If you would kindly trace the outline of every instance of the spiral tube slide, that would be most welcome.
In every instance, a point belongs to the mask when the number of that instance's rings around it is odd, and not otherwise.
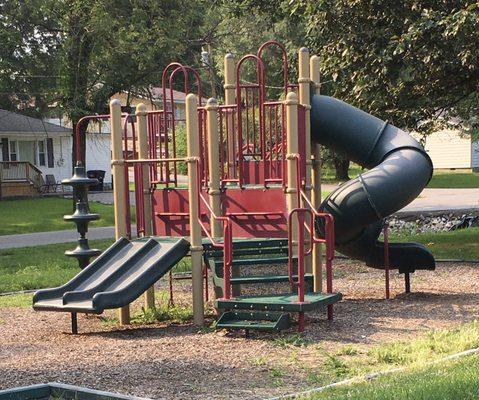
[[[431,179],[433,168],[432,161],[420,144],[407,133],[390,124],[335,98],[315,94],[312,98],[311,121],[311,131],[312,141],[323,145],[341,154],[358,164],[370,170],[342,185],[330,194],[320,206],[320,210],[332,214],[335,221],[335,237],[336,249],[343,254],[355,259],[365,261],[368,266],[380,269],[384,268],[384,252],[383,243],[377,240],[382,228],[384,218],[401,209],[415,199]],[[398,269],[403,273],[421,269],[432,270],[436,267],[434,257],[425,246],[415,243],[391,243],[389,248],[390,268]]]

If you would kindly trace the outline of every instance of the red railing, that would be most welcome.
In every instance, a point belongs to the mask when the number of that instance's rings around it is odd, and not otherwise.
[[[84,124],[88,124],[92,120],[108,120],[111,116],[108,114],[101,114],[95,115],[85,116],[79,119],[75,127],[75,138],[74,136],[75,144],[74,162],[75,166],[80,161],[84,167],[85,165],[85,161],[86,155],[82,154],[81,139],[82,134],[81,133],[81,129]]]
[[[288,270],[289,280],[292,285],[297,287],[298,293],[298,302],[304,302],[305,289],[304,286],[304,275],[305,271],[304,264],[306,255],[312,254],[314,244],[325,244],[326,258],[326,293],[332,293],[333,289],[333,279],[332,264],[334,257],[334,219],[330,214],[317,211],[301,188],[303,183],[301,158],[299,154],[293,154],[292,156],[295,160],[297,174],[296,175],[297,201],[298,207],[290,211],[288,218]],[[298,220],[297,229],[297,249],[298,265],[297,270],[298,280],[294,281],[294,270],[293,266],[294,262],[293,223],[293,218],[296,214]],[[315,230],[315,219],[324,220],[324,238],[318,237]],[[299,325],[301,331],[304,325],[304,313],[299,313]],[[332,319],[333,315],[333,310],[332,305],[328,305],[328,319]],[[308,232],[309,236],[306,241],[305,234],[305,228]],[[299,207],[302,201],[307,207]],[[306,213],[309,217],[308,223],[306,223]],[[310,246],[305,249],[305,242]]]
[[[150,168],[153,166],[164,163],[186,162],[186,158],[169,158],[147,159],[126,159],[124,162],[126,167],[125,170],[125,176],[128,176],[129,167],[133,165],[134,171],[135,197],[136,203],[136,215],[137,231],[138,235],[144,233],[146,220],[147,216],[145,215],[144,202],[145,189],[143,181],[144,165],[148,165]],[[127,231],[131,236],[131,224],[129,216],[127,214]],[[171,216],[178,215],[186,215],[183,213],[167,213]],[[128,210],[130,203],[127,195]],[[154,218],[154,211],[153,209],[151,218]],[[126,211],[129,215],[129,210]],[[185,214],[189,216],[189,213]]]
[[[223,243],[216,240],[208,230],[208,229],[201,219],[201,212],[198,213],[198,222],[202,230],[208,238],[213,246],[217,248],[223,249],[223,275],[224,285],[223,296],[226,300],[231,298],[231,271],[233,252],[232,219],[226,216],[218,216],[215,214],[208,201],[201,192],[201,177],[199,173],[200,161],[198,158],[196,163],[197,169],[198,183],[197,188],[198,208],[201,209],[202,202],[210,213],[210,220],[220,221],[223,225]]]

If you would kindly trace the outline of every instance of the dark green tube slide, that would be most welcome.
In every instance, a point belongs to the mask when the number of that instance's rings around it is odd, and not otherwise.
[[[345,156],[356,163],[369,169],[368,171],[342,185],[330,194],[320,206],[320,210],[332,214],[335,221],[335,237],[336,249],[343,254],[355,259],[365,261],[367,265],[379,269],[384,268],[384,252],[383,243],[378,241],[384,218],[401,209],[415,199],[431,179],[433,168],[431,160],[421,145],[407,133],[390,124],[335,98],[315,94],[312,98],[311,121],[311,129],[312,141],[323,145]],[[403,272],[413,272],[418,269],[431,270],[435,268],[435,260],[430,251],[419,243],[390,243],[390,267]]]

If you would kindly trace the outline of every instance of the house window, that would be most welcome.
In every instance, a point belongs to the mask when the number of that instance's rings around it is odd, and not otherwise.
[[[42,141],[38,141],[37,145],[38,153],[38,165],[41,166],[45,166],[46,164],[46,153],[45,149],[46,149],[45,143],[42,139]]]
[[[18,150],[17,141],[15,140],[14,140],[9,141],[10,159],[10,161],[18,161]]]

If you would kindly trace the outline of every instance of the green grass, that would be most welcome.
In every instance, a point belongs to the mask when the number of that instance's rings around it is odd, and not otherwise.
[[[322,168],[321,174],[321,178],[324,183],[335,183],[339,182],[335,179],[335,170],[332,168]],[[351,168],[350,166],[348,174],[351,179],[352,179],[356,177],[361,173],[366,171],[366,169],[364,169],[358,165],[353,163],[351,163]]]
[[[18,294],[16,295],[12,295],[0,296],[0,308],[12,307],[21,308],[28,308],[32,306],[32,299],[33,295],[29,294]]]
[[[48,231],[72,229],[73,224],[63,221],[63,215],[72,214],[72,200],[61,198],[38,198],[36,199],[12,200],[5,200],[0,202],[0,213],[1,217],[0,230],[0,235],[8,235]],[[113,206],[96,203],[90,203],[91,212],[100,214],[101,219],[90,224],[91,227],[100,226],[114,226],[114,221]]]
[[[479,227],[471,228],[445,232],[420,234],[416,235],[391,235],[391,242],[412,241],[421,243],[427,246],[437,258],[450,259],[456,259],[475,260],[479,259]]]
[[[76,243],[64,243],[51,245],[31,247],[0,250],[0,293],[15,291],[36,289],[61,285],[70,279],[80,271],[76,260],[65,256],[64,251],[75,247]],[[111,239],[90,242],[91,247],[96,247],[104,250],[112,243]]]
[[[370,399],[381,400],[406,399],[423,400],[457,400],[479,399],[479,383],[477,372],[479,368],[479,355],[472,355],[465,358],[447,362],[443,362],[429,367],[413,368],[403,372],[386,375],[368,382],[361,382],[356,384],[331,388],[310,396],[302,397],[303,400],[321,400],[325,399],[336,400],[366,400]]]
[[[156,301],[155,308],[151,309],[147,309],[143,308],[133,316],[132,323],[137,324],[153,324],[162,321],[168,321],[174,323],[185,323],[190,321],[193,317],[193,310],[191,306],[176,304],[169,306],[168,304],[169,296],[167,292],[157,292],[155,293]]]
[[[65,256],[64,251],[76,247],[76,243],[65,243],[59,244],[31,247],[0,250],[0,293],[24,290],[30,290],[58,286],[66,282],[74,276],[80,271],[76,260]],[[181,260],[174,268],[172,272],[186,272],[191,271],[191,259],[188,257]],[[94,247],[104,250],[113,242],[113,239],[106,239],[102,240],[95,240],[90,242],[90,247]]]
[[[472,172],[472,170],[466,170],[463,169],[459,170],[435,170],[432,178],[428,185],[428,188],[479,188],[479,173]],[[323,168],[322,173],[322,179],[324,183],[337,183],[334,169],[328,168]],[[368,171],[353,163],[349,169],[349,176],[352,180],[361,173],[366,171]]]
[[[61,285],[70,279],[79,272],[76,261],[64,256],[64,251],[75,247],[75,243],[58,244],[23,248],[0,250],[0,293],[23,290],[37,289]],[[471,228],[456,231],[415,235],[410,236],[402,235],[391,235],[391,242],[406,241],[415,241],[425,244],[437,258],[474,259],[479,259],[479,243],[476,239],[479,235],[479,228]],[[173,270],[175,272],[189,272],[191,268],[191,258],[183,258]],[[92,241],[91,246],[105,250],[112,242],[111,238],[106,240]],[[280,339],[277,344],[281,345],[284,340]]]
[[[369,349],[357,345],[349,344],[338,351],[333,352],[316,345],[317,366],[306,370],[309,383],[317,387],[329,384],[333,382],[356,377],[361,377],[374,372],[385,371],[399,367],[410,368],[421,368],[431,361],[441,359],[448,355],[479,347],[479,320],[452,329],[431,331],[406,340],[381,344]]]
[[[466,171],[462,170],[435,170],[432,178],[428,186],[430,188],[479,188],[479,173],[475,173],[469,170]]]

